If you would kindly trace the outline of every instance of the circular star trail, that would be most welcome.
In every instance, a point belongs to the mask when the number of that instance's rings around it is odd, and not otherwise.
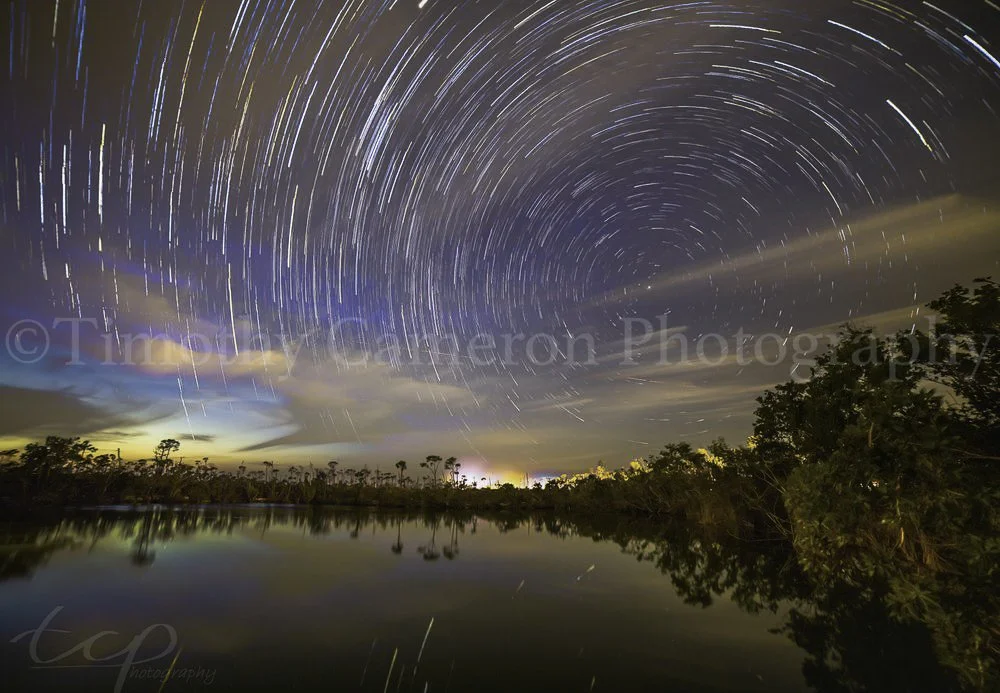
[[[997,199],[988,162],[997,154],[1000,6],[989,0],[954,2],[649,2],[645,0],[517,2],[246,0],[239,2],[114,3],[24,0],[8,3],[3,20],[0,198],[6,319],[32,316],[94,318],[94,345],[144,330],[188,344],[192,333],[210,329],[300,336],[325,334],[348,318],[352,328],[339,333],[353,351],[373,352],[391,336],[404,347],[363,383],[312,352],[292,367],[226,373],[212,367],[112,375],[93,365],[53,376],[5,369],[6,384],[66,390],[103,403],[168,399],[178,407],[128,424],[143,429],[180,412],[193,441],[217,439],[222,454],[255,446],[346,444],[380,455],[394,446],[453,439],[455,452],[510,463],[643,453],[651,437],[733,435],[725,420],[749,411],[746,381],[675,370],[635,373],[615,360],[626,319],[666,315],[693,334],[746,328],[792,331],[916,305],[944,286],[996,265],[981,227]],[[484,365],[406,360],[424,336],[533,333],[597,335],[597,366],[540,368],[523,358]],[[268,425],[279,432],[251,442],[229,432]]]

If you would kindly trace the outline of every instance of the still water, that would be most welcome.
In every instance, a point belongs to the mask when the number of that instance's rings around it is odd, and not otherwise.
[[[728,547],[701,537],[668,535],[656,525],[614,520],[564,521],[552,516],[512,517],[395,514],[307,509],[238,507],[228,508],[77,511],[45,522],[0,521],[0,687],[6,691],[186,691],[201,690],[432,691],[809,691],[807,655],[784,630],[789,614],[786,556],[767,554],[768,547]]]

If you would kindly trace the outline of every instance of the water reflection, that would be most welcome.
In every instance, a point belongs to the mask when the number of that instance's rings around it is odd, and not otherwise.
[[[673,526],[618,517],[563,518],[552,515],[477,515],[263,507],[79,511],[47,520],[0,522],[0,581],[0,606],[7,610],[10,585],[46,575],[60,575],[85,598],[104,599],[81,561],[98,555],[109,572],[125,573],[117,597],[135,604],[179,589],[179,611],[212,597],[185,586],[138,581],[131,573],[157,575],[161,554],[171,556],[171,575],[200,575],[206,590],[247,591],[231,597],[234,609],[264,609],[248,585],[267,580],[269,618],[302,638],[268,665],[279,681],[299,681],[308,675],[354,690],[442,690],[452,680],[454,690],[551,690],[559,681],[586,690],[640,690],[676,675],[684,690],[959,691],[955,676],[938,664],[925,626],[893,620],[881,592],[836,584],[817,585],[805,579],[788,546],[781,542],[750,543],[688,525]],[[709,615],[733,603],[744,613],[773,617],[755,627],[770,649],[790,642],[799,648],[792,678],[778,672],[741,679],[710,657],[682,675],[656,663],[670,655],[673,667],[709,648],[695,632],[703,621],[686,620],[688,632],[669,624],[676,607],[659,605],[645,577],[656,571],[624,572],[612,590],[572,593],[560,580],[544,581],[571,558],[580,562],[564,571],[587,583],[591,552],[603,546],[655,568],[667,578],[658,589]],[[492,666],[490,656],[464,649],[449,656],[403,653],[385,640],[405,631],[412,650],[431,615],[450,608],[454,648],[466,648],[471,638],[510,649],[491,656],[503,658],[517,651],[519,637],[534,654],[521,673],[503,679]],[[329,611],[352,632],[348,645],[309,620],[309,608],[324,609],[322,584],[330,576],[359,584],[353,596]],[[222,647],[208,638],[189,655],[210,664],[212,646],[238,658],[255,658],[254,645],[239,639],[258,621],[242,614],[218,617],[230,630],[211,637],[241,640]],[[577,647],[573,629],[591,628],[604,637],[602,647],[618,668],[607,666],[600,686],[585,653],[574,658],[568,650]],[[300,656],[305,644],[326,638],[342,650],[342,660],[328,670]],[[375,682],[367,673],[348,687],[338,674],[361,661],[370,666],[379,652],[388,677]],[[373,556],[300,543],[316,539],[351,542],[383,554],[389,564]],[[372,611],[364,589],[390,578],[394,585],[383,607]],[[470,574],[442,573],[414,569],[413,564],[452,562],[464,566],[468,546]],[[513,606],[528,598],[536,611],[518,614],[518,633],[502,633]],[[292,544],[296,553],[284,552],[285,566],[253,553],[258,546],[283,547]],[[23,652],[6,643],[4,665],[26,670]],[[241,689],[270,686],[259,675],[243,680],[232,671],[229,682]],[[39,605],[64,598],[53,586],[31,593]],[[731,619],[710,633],[716,641],[735,632],[737,621]],[[32,679],[28,671],[17,685],[45,690],[52,680]],[[384,627],[369,640],[365,628],[370,619]],[[627,603],[619,592],[633,589],[638,604]],[[199,547],[194,559],[175,548]],[[614,613],[628,605],[636,620]],[[8,641],[22,623],[1,632]],[[570,624],[574,609],[581,611],[580,623]],[[198,627],[223,629],[218,620]],[[713,644],[728,657],[743,656]],[[754,647],[763,647],[750,636],[740,636]],[[138,680],[130,679],[128,689],[142,689]],[[552,628],[551,619],[563,622],[567,629]],[[513,553],[513,546],[530,546],[530,550]],[[605,576],[606,559],[594,576]],[[356,578],[350,570],[369,565]],[[437,635],[447,621],[439,615]],[[488,527],[491,539],[477,536]]]

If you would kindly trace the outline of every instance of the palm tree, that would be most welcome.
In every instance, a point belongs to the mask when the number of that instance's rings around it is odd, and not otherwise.
[[[456,557],[459,552],[458,539],[459,526],[458,522],[452,521],[450,541],[448,545],[443,548],[442,552],[447,559],[452,560]]]
[[[432,532],[430,540],[427,544],[418,547],[417,551],[421,554],[424,560],[430,561],[437,560],[441,555],[436,546],[436,532],[439,524],[439,520],[434,520],[432,524]]]
[[[268,486],[268,500],[273,502],[274,496],[274,489],[275,481],[273,469],[275,464],[271,461],[264,461],[261,463],[264,468],[265,481]]]
[[[427,460],[419,465],[422,467],[428,469],[431,473],[432,481],[432,485],[436,485],[437,482],[439,465],[442,460],[441,456],[434,455],[430,455],[425,458]]]
[[[461,464],[457,462],[457,458],[453,457],[449,457],[445,462],[445,467],[451,474],[451,480],[452,484],[456,484],[458,479]]]
[[[405,460],[400,460],[394,465],[399,471],[398,475],[399,477],[399,484],[401,488],[403,485],[403,476],[407,468],[407,464]]]
[[[369,478],[371,474],[370,470],[366,466],[355,473],[357,479],[360,486],[366,486]]]
[[[180,447],[180,443],[174,439],[164,439],[158,444],[154,450],[154,461],[159,465],[165,465],[171,461],[171,453],[178,451]]]
[[[402,521],[397,519],[397,538],[395,543],[391,546],[391,550],[393,553],[398,555],[402,553],[404,547],[401,538],[401,531]]]

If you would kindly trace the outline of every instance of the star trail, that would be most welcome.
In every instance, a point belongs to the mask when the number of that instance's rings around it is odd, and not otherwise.
[[[854,320],[891,328],[926,327],[920,305],[953,283],[996,272],[1000,251],[995,163],[1000,147],[1000,6],[990,0],[680,2],[563,0],[544,2],[246,0],[120,3],[25,0],[9,3],[0,20],[7,47],[0,66],[0,264],[7,351],[0,359],[1,438],[14,444],[48,433],[80,434],[140,456],[162,437],[178,437],[188,454],[224,462],[259,459],[323,462],[336,456],[374,465],[434,453],[459,455],[468,467],[519,476],[573,470],[604,459],[622,462],[670,439],[744,438],[757,393],[787,377],[795,364],[738,363],[715,350],[717,358],[664,363],[652,341],[625,360],[629,325],[643,319],[662,335],[795,335]],[[497,357],[475,359],[450,347],[472,342]],[[566,358],[585,335],[593,339],[587,358]],[[43,330],[20,335],[27,319]],[[146,360],[121,356],[148,347]]]

